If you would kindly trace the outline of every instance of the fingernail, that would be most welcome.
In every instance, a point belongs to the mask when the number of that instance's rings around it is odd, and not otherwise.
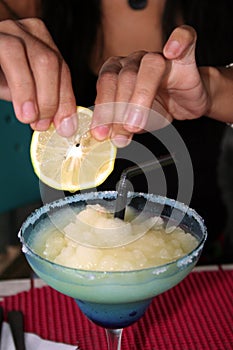
[[[93,136],[98,140],[101,141],[105,139],[109,136],[110,130],[110,128],[108,126],[104,125],[102,126],[94,127],[91,131]]]
[[[170,42],[169,43],[166,49],[167,54],[174,55],[178,55],[180,51],[181,46],[179,42],[175,40],[173,40]]]
[[[116,147],[121,148],[126,147],[131,142],[131,138],[125,135],[116,135],[112,138],[112,142]]]
[[[70,117],[64,118],[61,122],[57,128],[57,131],[61,136],[68,137],[72,136],[76,131],[78,126],[77,115],[78,114],[75,114]]]
[[[22,117],[23,121],[27,123],[31,123],[35,121],[37,118],[37,109],[35,105],[32,101],[27,101],[23,104],[22,109]]]
[[[144,114],[142,110],[138,108],[133,108],[135,109],[130,109],[124,122],[125,124],[125,128],[130,131],[133,132],[137,132],[135,131],[141,130],[144,125]]]

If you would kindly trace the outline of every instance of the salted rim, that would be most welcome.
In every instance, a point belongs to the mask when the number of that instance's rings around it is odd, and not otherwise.
[[[168,270],[169,267],[176,264],[178,268],[182,268],[193,262],[193,259],[198,256],[202,249],[207,238],[207,229],[203,219],[196,211],[185,204],[166,197],[154,194],[149,194],[141,192],[128,192],[127,198],[143,197],[153,203],[155,203],[172,206],[172,208],[181,210],[191,217],[194,217],[200,226],[203,233],[203,236],[196,248],[184,256],[174,261],[164,264],[141,269],[127,270],[105,271],[82,269],[74,268],[55,263],[37,254],[24,240],[23,233],[29,226],[35,224],[42,214],[48,213],[50,209],[58,208],[71,203],[75,203],[81,201],[99,199],[116,199],[117,195],[117,191],[102,191],[98,192],[90,192],[82,194],[77,194],[48,203],[31,213],[22,225],[19,231],[18,236],[22,245],[22,250],[24,253],[36,256],[40,260],[45,261],[55,267],[61,267],[69,272],[73,271],[76,273],[102,275],[110,274],[114,275],[119,274],[132,274],[136,272],[140,272],[151,271],[154,275],[158,275]]]

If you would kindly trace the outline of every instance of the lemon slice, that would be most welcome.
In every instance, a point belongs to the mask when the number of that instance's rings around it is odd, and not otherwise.
[[[71,192],[95,187],[103,183],[113,170],[116,156],[116,148],[109,139],[100,142],[94,139],[89,131],[93,113],[91,110],[83,107],[77,107],[78,120],[79,126],[76,134],[71,137],[67,138],[60,136],[56,131],[52,124],[46,132],[34,131],[32,138],[30,151],[32,164],[35,172],[41,181],[53,188]]]

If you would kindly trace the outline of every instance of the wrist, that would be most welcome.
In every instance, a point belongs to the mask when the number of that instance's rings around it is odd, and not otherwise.
[[[199,69],[202,79],[204,85],[208,96],[209,101],[207,109],[205,112],[205,115],[211,118],[226,122],[233,122],[233,110],[232,106],[233,96],[233,64],[230,64],[226,67],[221,67],[217,68],[213,67],[200,67]]]
[[[213,117],[216,113],[216,99],[217,93],[216,82],[219,81],[220,73],[218,69],[213,67],[200,67],[199,70],[205,89],[207,93],[208,98],[208,102],[206,110],[204,114],[206,116],[215,118]]]

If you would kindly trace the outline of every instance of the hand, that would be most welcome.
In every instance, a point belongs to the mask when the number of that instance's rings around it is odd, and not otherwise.
[[[72,88],[70,73],[68,68],[42,21],[38,19],[23,19],[25,20],[14,21],[8,20],[0,22],[0,99],[12,100],[16,116],[20,122],[31,124],[33,129],[42,130],[47,130],[52,120],[60,133],[65,136],[69,136],[76,130],[76,118],[71,116],[76,113],[76,103]]]
[[[161,114],[168,120],[179,119],[192,119],[200,117],[209,107],[209,100],[206,88],[203,83],[198,69],[196,65],[195,56],[196,33],[193,28],[186,26],[181,26],[174,30],[163,48],[163,53],[155,53],[142,51],[133,53],[127,57],[114,57],[109,59],[102,67],[98,78],[97,87],[96,107],[94,113],[92,134],[96,138],[101,140],[109,136],[118,147],[123,147],[129,143],[134,133],[143,131],[143,129],[148,130],[147,125],[149,121],[150,126],[150,130],[158,128],[156,120],[148,120],[148,109],[152,108],[157,110]],[[107,104],[105,108],[97,105],[111,102],[119,102],[130,103],[126,109],[122,108],[117,108],[113,110],[113,104]]]

